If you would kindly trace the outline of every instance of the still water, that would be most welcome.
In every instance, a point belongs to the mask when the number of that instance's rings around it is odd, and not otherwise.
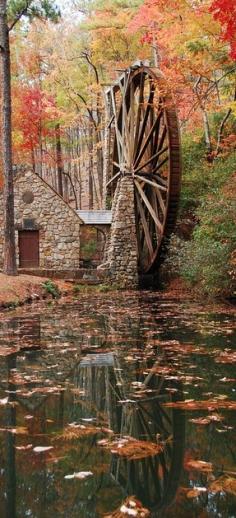
[[[231,307],[209,307],[193,303],[160,299],[157,293],[146,292],[135,293],[78,295],[75,299],[53,302],[45,306],[37,305],[2,314],[0,324],[0,518],[47,518],[62,517],[91,518],[107,516],[168,517],[236,517],[236,497],[235,368],[236,354],[233,348],[235,315]]]

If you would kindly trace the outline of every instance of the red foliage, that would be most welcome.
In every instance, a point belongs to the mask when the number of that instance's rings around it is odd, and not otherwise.
[[[31,150],[39,146],[40,140],[47,136],[53,135],[55,120],[57,117],[57,111],[53,98],[40,90],[40,88],[34,86],[32,87],[24,87],[20,93],[18,103],[17,118],[15,122],[18,129],[22,134],[23,138],[23,141],[20,146],[23,151]]]
[[[214,18],[219,21],[222,27],[222,36],[223,40],[228,41],[231,49],[230,54],[232,59],[236,60],[236,4],[235,0],[214,0],[209,10],[213,13]]]

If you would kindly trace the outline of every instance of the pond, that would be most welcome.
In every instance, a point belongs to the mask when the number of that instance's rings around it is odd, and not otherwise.
[[[235,314],[231,307],[206,306],[186,301],[167,300],[152,292],[130,292],[114,294],[87,294],[42,305],[34,305],[2,314],[0,320],[0,489],[0,516],[10,518],[77,517],[81,518],[137,516],[168,517],[236,517],[236,499],[235,368],[236,354],[233,348]]]

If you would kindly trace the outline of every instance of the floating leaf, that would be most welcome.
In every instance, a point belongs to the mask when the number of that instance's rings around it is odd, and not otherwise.
[[[223,491],[227,493],[230,493],[236,496],[236,478],[227,476],[228,475],[223,475],[210,484],[209,489],[210,491],[215,492],[219,492]]]
[[[185,464],[185,468],[188,472],[189,471],[193,470],[203,472],[208,472],[206,473],[212,472],[213,469],[212,464],[213,463],[209,462],[198,460],[194,460],[190,461],[187,461]]]
[[[19,451],[26,451],[32,449],[33,445],[31,444],[27,444],[29,445],[21,446],[15,446],[15,449]]]
[[[6,398],[0,399],[0,406],[3,406],[7,404],[9,400],[9,399],[7,396]]]
[[[184,410],[202,410],[200,409],[212,410],[220,408],[225,408],[229,410],[235,410],[236,408],[236,402],[234,401],[228,401],[222,400],[215,398],[216,399],[208,400],[197,401],[191,400],[187,400],[172,402],[163,403],[163,406],[172,408],[176,408]]]
[[[193,498],[197,497],[202,493],[207,491],[207,488],[203,487],[196,487],[188,491],[186,495],[188,499],[189,498]]]
[[[57,436],[56,439],[57,440],[63,439],[68,441],[80,438],[81,437],[92,435],[95,435],[102,431],[105,431],[105,429],[102,430],[100,427],[91,426],[87,426],[80,424],[72,423],[70,424],[64,428],[63,433]]]
[[[133,497],[128,497],[119,508],[112,513],[111,513],[104,515],[104,518],[120,518],[129,517],[146,518],[150,517],[150,513],[151,514],[149,510],[143,507],[142,503],[134,497],[132,496]]]
[[[77,479],[82,480],[88,477],[93,476],[93,473],[90,471],[82,471],[80,472],[75,472],[72,474],[67,475],[63,478],[70,480],[68,479]]]
[[[24,427],[17,427],[13,428],[8,427],[10,428],[0,428],[0,431],[5,432],[14,433],[12,434],[19,435],[24,435],[28,434],[28,429]]]
[[[48,451],[49,451],[54,448],[51,446],[36,446],[38,447],[34,447],[33,450],[36,453],[42,453]]]
[[[102,440],[98,441],[99,445],[108,449],[114,454],[128,458],[129,460],[134,459],[141,459],[149,456],[153,456],[158,454],[163,451],[163,445],[147,441],[143,441],[130,437],[124,437],[126,438],[121,438],[114,441]]]

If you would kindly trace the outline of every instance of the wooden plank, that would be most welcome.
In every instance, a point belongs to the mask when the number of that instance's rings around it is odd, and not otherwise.
[[[148,102],[145,113],[141,129],[138,141],[137,148],[137,152],[135,157],[135,161],[137,159],[137,155],[138,151],[141,146],[142,141],[145,133],[145,130],[149,115],[150,111],[150,108],[154,97],[155,89],[156,88],[152,89],[151,90],[149,96]]]
[[[134,156],[136,156],[137,152],[137,148],[139,136],[139,132],[141,115],[142,110],[143,106],[143,97],[145,80],[145,76],[143,72],[142,71],[140,80],[139,93],[138,108],[136,122],[136,127],[134,143]]]
[[[166,147],[156,153],[151,157],[143,164],[138,167],[138,168],[134,170],[134,173],[136,173],[138,172],[151,163],[154,159],[159,157],[159,156],[168,150],[168,146],[166,146]]]
[[[152,217],[160,231],[162,232],[163,231],[163,227],[152,207],[148,199],[142,189],[138,181],[136,180],[134,180],[134,182],[147,208]]]
[[[106,183],[106,187],[107,187],[116,179],[121,175],[121,171],[117,171],[119,172],[117,173]]]
[[[147,222],[145,216],[144,210],[138,194],[136,190],[135,193],[137,205],[138,210],[140,214],[142,224],[144,231],[145,237],[150,255],[152,257],[154,252],[153,250],[152,241],[150,236]]]
[[[114,116],[115,128],[117,143],[118,156],[120,164],[123,162],[123,158],[121,154],[122,153],[120,145],[122,146],[122,137],[119,130],[118,125],[117,113],[116,106],[113,89],[111,89],[111,95],[112,105]]]
[[[161,190],[165,192],[167,191],[167,188],[152,181],[145,177],[139,176],[140,175],[135,175],[134,178],[137,178],[141,180],[145,183],[147,183],[152,186],[156,189]]]
[[[142,148],[140,151],[138,156],[136,160],[135,161],[134,167],[136,167],[140,161],[142,157],[145,152],[148,145],[159,122],[161,116],[161,112],[158,113],[157,118],[151,128],[146,138]]]
[[[168,161],[169,157],[168,155],[162,162],[158,164],[158,166],[154,169],[156,170],[152,171],[154,175],[167,161]]]

